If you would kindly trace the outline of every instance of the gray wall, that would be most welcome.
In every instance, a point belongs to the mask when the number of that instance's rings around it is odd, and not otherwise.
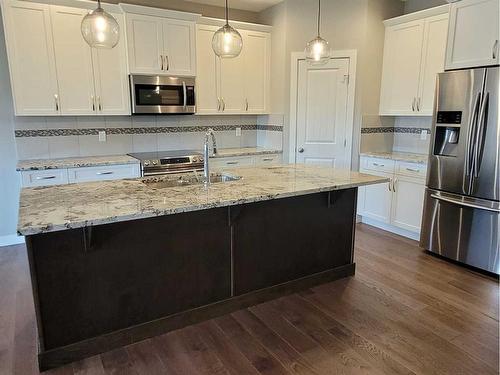
[[[399,0],[331,0],[322,3],[322,36],[329,41],[332,48],[337,50],[354,49],[358,50],[357,81],[355,107],[352,162],[353,168],[357,168],[361,126],[364,118],[369,118],[373,123],[373,116],[378,117],[378,111],[384,35],[383,20],[403,14],[404,4]],[[317,1],[285,0],[284,2],[262,12],[259,18],[261,22],[273,25],[273,42],[272,46],[273,68],[271,77],[272,97],[272,111],[285,114],[284,140],[284,155],[288,157],[290,79],[290,61],[292,52],[303,51],[307,42],[315,36],[317,13]]]
[[[17,220],[11,218],[17,218],[19,186],[19,177],[16,172],[15,169],[17,159],[14,135],[13,108],[12,99],[6,53],[4,33],[0,22],[0,246],[4,240],[2,237],[15,235],[16,231]]]
[[[404,10],[405,14],[414,12],[441,5],[447,4],[447,0],[406,0]]]

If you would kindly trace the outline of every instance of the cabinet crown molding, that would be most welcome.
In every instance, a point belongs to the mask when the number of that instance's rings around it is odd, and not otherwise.
[[[162,17],[188,21],[197,21],[201,16],[201,14],[172,10],[167,9],[136,5],[124,3],[119,3],[119,7],[126,13],[131,13],[136,14],[153,16],[158,17]]]
[[[236,21],[229,20],[230,24],[237,29],[242,29],[251,31],[268,32],[272,32],[272,26],[268,25]],[[197,21],[198,24],[213,26],[221,27],[225,24],[225,20],[216,18],[206,17],[201,16]]]
[[[392,18],[383,21],[385,26],[392,26],[404,23],[429,17],[441,14],[448,13],[450,8],[450,4],[443,5],[415,12]]]

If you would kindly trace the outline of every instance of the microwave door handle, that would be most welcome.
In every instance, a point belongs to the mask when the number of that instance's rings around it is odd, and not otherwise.
[[[183,80],[182,87],[183,85],[183,104],[184,110],[186,110],[187,104],[187,91],[186,84]]]
[[[484,129],[486,121],[486,114],[488,107],[489,97],[489,93],[487,92],[484,97],[481,107],[478,121],[476,142],[473,163],[473,168],[474,174],[472,175],[476,178],[479,177],[479,169],[480,161],[484,147],[483,143],[484,133]]]

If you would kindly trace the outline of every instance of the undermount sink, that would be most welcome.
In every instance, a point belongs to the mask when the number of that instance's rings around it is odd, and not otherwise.
[[[203,185],[204,183],[203,174],[194,172],[180,175],[179,174],[173,175],[165,175],[161,176],[145,178],[141,181],[149,187],[156,188],[164,188],[185,186],[194,185]],[[223,183],[240,180],[242,176],[238,176],[225,173],[210,173],[210,183]]]

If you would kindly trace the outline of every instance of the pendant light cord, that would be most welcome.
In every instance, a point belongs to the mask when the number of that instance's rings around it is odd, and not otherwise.
[[[317,26],[318,30],[318,38],[320,35],[320,23],[321,7],[321,0],[318,0],[318,28]]]
[[[228,25],[228,0],[225,0],[225,11],[226,25]]]
[[[98,5],[98,9],[102,8],[101,5],[101,1],[99,0],[97,0]]]

